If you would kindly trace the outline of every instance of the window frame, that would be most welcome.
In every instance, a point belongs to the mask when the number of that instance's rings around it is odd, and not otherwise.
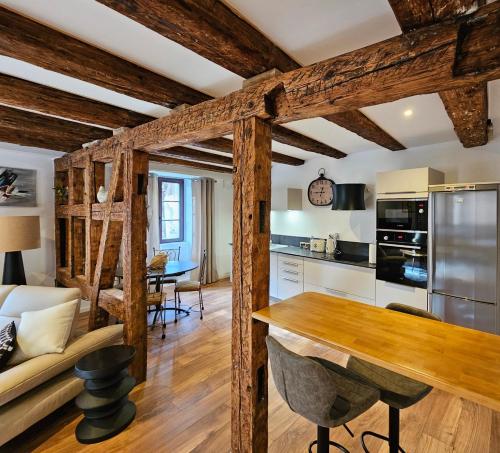
[[[158,181],[159,225],[159,240],[160,244],[183,242],[184,240],[184,215],[185,211],[184,188],[184,180],[179,178],[159,177]],[[167,239],[163,238],[162,232],[163,214],[163,206],[162,187],[163,183],[173,183],[179,185],[179,237],[171,239]]]

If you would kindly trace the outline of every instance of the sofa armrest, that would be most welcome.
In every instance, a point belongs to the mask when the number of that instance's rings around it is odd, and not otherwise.
[[[123,342],[123,325],[118,325],[109,326],[89,332],[73,340],[65,349],[63,353],[46,354],[29,360],[18,365],[10,368],[0,373],[0,407],[55,376],[73,367],[80,358],[93,351],[109,345],[119,344]]]

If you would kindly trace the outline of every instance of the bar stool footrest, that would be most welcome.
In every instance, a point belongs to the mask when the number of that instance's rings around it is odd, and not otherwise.
[[[370,431],[364,431],[361,435],[361,442],[363,450],[366,453],[370,453],[368,449],[365,444],[365,439],[364,441],[365,436],[370,436],[389,442],[389,437]],[[397,446],[400,453],[406,453],[401,446]]]
[[[350,453],[349,450],[348,450],[340,444],[337,443],[333,441],[329,441],[329,445],[336,447],[336,448],[345,453]],[[312,442],[311,442],[308,449],[309,453],[313,453],[312,448],[313,446],[318,444],[318,441],[316,440]]]

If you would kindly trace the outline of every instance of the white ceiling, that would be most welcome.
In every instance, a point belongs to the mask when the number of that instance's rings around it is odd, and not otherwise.
[[[242,78],[171,41],[93,0],[35,0],[0,0],[1,5],[144,67],[216,97],[224,95],[241,87]],[[226,0],[227,3],[301,64],[310,64],[381,40],[399,34],[400,30],[387,0],[285,0],[277,2],[266,0]],[[415,147],[453,140],[460,146],[450,121],[438,96],[434,94],[414,97],[382,105],[364,108],[363,112],[407,147]],[[0,56],[0,72],[8,74],[157,117],[168,114],[168,108],[131,98],[91,84],[33,66],[23,62]],[[317,118],[286,124],[290,128],[349,153],[381,148],[321,118]],[[500,81],[489,83],[490,119],[500,118]],[[274,142],[274,150],[305,159],[313,158],[317,155]],[[403,112],[409,108],[414,112],[410,118],[404,117]]]

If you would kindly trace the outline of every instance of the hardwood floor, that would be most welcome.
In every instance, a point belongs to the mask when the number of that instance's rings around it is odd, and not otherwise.
[[[97,445],[81,445],[75,440],[74,431],[81,415],[71,402],[6,445],[0,451],[11,452],[132,452],[136,453],[183,452],[223,453],[229,451],[230,441],[231,289],[227,281],[204,288],[205,312],[202,322],[196,312],[174,324],[173,315],[169,313],[166,339],[161,341],[159,328],[149,333],[148,360],[148,380],[134,389],[130,397],[137,403],[137,417],[127,430],[116,437]],[[500,414],[457,397],[435,390],[414,407],[401,411],[401,444],[408,453],[500,453]],[[290,411],[278,395],[273,383],[270,382],[269,451],[275,453],[306,452],[309,442],[315,438],[315,426]],[[349,425],[357,436],[352,440],[342,427],[331,431],[331,437],[354,453],[361,451],[358,434],[368,429],[383,433],[387,432],[387,407],[380,402]],[[345,364],[346,356],[292,334],[272,328],[270,333],[298,353],[321,356]],[[371,439],[368,445],[371,453],[388,452],[387,447],[380,441]],[[197,296],[190,297],[186,294],[183,298],[184,304],[194,304]]]

